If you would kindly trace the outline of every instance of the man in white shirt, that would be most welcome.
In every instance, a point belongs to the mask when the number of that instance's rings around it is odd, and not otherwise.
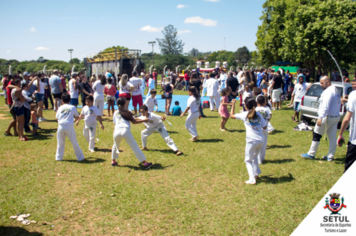
[[[329,150],[327,155],[322,158],[329,161],[332,161],[336,150],[337,143],[336,133],[337,135],[337,125],[340,119],[341,96],[337,88],[331,84],[330,78],[327,76],[323,76],[320,81],[320,84],[324,91],[321,95],[319,101],[320,103],[318,111],[318,119],[314,129],[313,136],[313,140],[309,152],[301,155],[303,158],[314,159],[319,146],[322,135],[326,132],[329,140]]]
[[[132,73],[133,77],[129,80],[132,85],[133,83],[134,89],[132,92],[132,104],[134,108],[135,114],[136,118],[137,116],[137,106],[138,104],[140,108],[143,104],[143,100],[141,86],[142,88],[142,81],[139,77],[138,79],[138,75],[136,71],[135,71]]]
[[[209,95],[210,105],[210,110],[213,111],[214,111],[214,105],[215,103],[215,107],[218,111],[220,104],[220,94],[218,90],[219,90],[219,84],[216,78],[217,74],[215,72],[211,72],[213,73],[210,73],[210,80],[209,78],[206,82],[207,94],[208,97]]]
[[[306,93],[308,89],[310,84],[308,83],[304,83],[304,78],[300,76],[299,83],[295,85],[294,92],[293,90],[292,101],[294,98],[294,109],[295,113],[293,117],[292,115],[292,120],[295,122],[299,122],[299,116],[301,101],[302,98]],[[298,119],[295,119],[296,118]]]
[[[355,162],[356,158],[356,122],[354,122],[353,121],[351,125],[350,123],[351,119],[355,121],[356,117],[356,91],[354,91],[349,94],[349,96],[347,110],[347,112],[345,116],[341,126],[337,143],[340,148],[345,141],[343,134],[347,127],[350,125],[349,133],[350,133],[346,157],[345,162],[345,168],[344,172],[346,172],[349,167]]]

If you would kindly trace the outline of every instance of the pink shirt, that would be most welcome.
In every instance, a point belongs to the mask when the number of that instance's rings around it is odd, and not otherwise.
[[[104,92],[106,95],[115,96],[116,94],[116,90],[115,86],[111,85],[107,85],[108,86],[105,86]],[[110,90],[108,87],[110,86],[111,86]]]
[[[64,89],[66,89],[66,79],[65,78],[61,79],[63,78],[59,79],[61,80],[63,90]]]

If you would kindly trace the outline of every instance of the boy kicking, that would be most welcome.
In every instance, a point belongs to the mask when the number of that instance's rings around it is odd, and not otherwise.
[[[83,131],[84,136],[89,144],[89,151],[94,152],[95,140],[97,122],[96,119],[99,121],[101,129],[104,130],[104,127],[102,123],[102,117],[100,116],[100,112],[98,108],[94,106],[93,105],[93,100],[94,100],[92,96],[87,96],[85,100],[86,105],[82,110],[81,114],[76,124],[78,126],[80,120],[84,118],[85,123]]]
[[[148,150],[147,147],[147,138],[155,131],[159,132],[161,136],[165,141],[168,146],[175,152],[177,156],[183,154],[178,149],[174,142],[170,137],[162,121],[165,121],[166,118],[157,115],[148,111],[148,106],[144,105],[140,107],[140,111],[142,115],[139,119],[143,120],[148,118],[149,120],[148,122],[144,122],[146,129],[141,132],[141,136],[143,148],[140,149],[143,150]]]
[[[78,161],[83,161],[84,157],[83,153],[78,144],[74,127],[74,123],[79,117],[78,113],[75,106],[69,104],[71,101],[71,96],[67,93],[63,93],[61,98],[63,105],[60,106],[56,114],[56,118],[58,121],[57,140],[57,144],[56,161],[62,161],[64,153],[65,145],[65,141],[66,137],[68,137],[74,149],[76,157],[77,157]]]

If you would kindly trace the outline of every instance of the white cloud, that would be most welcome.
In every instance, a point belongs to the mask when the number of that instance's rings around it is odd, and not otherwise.
[[[219,2],[221,0],[205,0],[203,1],[214,2]]]
[[[11,51],[9,50],[7,50],[6,53],[11,53]]]
[[[177,32],[178,34],[191,33],[191,31],[189,30],[182,30]]]
[[[217,24],[217,20],[205,19],[202,18],[198,16],[196,17],[189,17],[185,19],[184,23],[196,23],[200,24],[204,26],[216,26]]]
[[[36,50],[49,50],[49,48],[44,47],[40,46],[35,49]]]
[[[179,9],[187,7],[187,5],[180,4],[176,7]]]
[[[31,27],[29,31],[32,32],[37,32],[35,27]]]
[[[160,32],[163,28],[164,27],[159,28],[150,26],[151,25],[148,25],[143,27],[139,30],[141,31],[152,32]]]

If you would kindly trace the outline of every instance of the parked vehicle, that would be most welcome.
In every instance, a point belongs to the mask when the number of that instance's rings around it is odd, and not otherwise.
[[[320,104],[319,100],[322,93],[324,91],[320,85],[319,81],[318,83],[314,83],[303,97],[301,101],[301,110],[300,108],[301,116],[301,120],[306,120],[317,119],[318,117],[318,109]],[[342,98],[343,95],[343,91],[342,82],[331,82],[331,84],[335,86],[339,91],[339,92]],[[350,94],[352,92],[352,88],[351,83],[344,83],[345,91],[346,91],[346,95]],[[341,105],[340,110],[340,121],[341,123],[343,119],[346,112],[346,109],[344,105]]]

